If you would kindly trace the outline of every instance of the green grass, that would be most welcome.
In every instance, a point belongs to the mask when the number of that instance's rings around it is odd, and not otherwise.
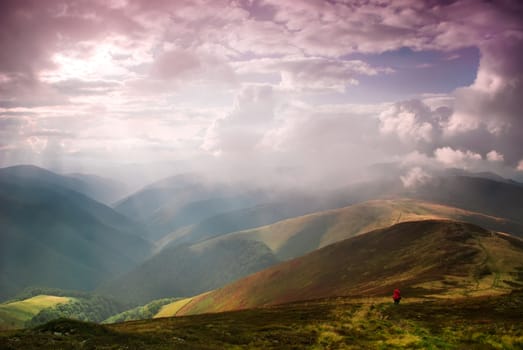
[[[424,300],[412,299],[406,294],[400,305],[394,305],[379,298],[335,298],[296,303],[272,307],[222,313],[128,322],[104,326],[67,320],[59,320],[31,330],[0,333],[0,348],[8,350],[23,349],[175,349],[403,349],[521,349],[523,345],[523,291],[498,296],[465,298],[444,300]]]
[[[74,300],[75,298],[46,295],[39,295],[25,300],[12,302],[3,304],[0,304],[0,328],[8,329],[13,328],[22,328],[26,322],[36,315],[42,310],[47,308],[51,308],[59,304],[63,304],[68,303]]]

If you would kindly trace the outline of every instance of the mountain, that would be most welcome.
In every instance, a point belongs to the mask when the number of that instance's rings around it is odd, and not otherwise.
[[[77,173],[66,175],[60,175],[44,169],[31,165],[19,165],[0,169],[0,181],[5,182],[32,181],[37,181],[52,186],[57,186],[81,193],[95,200],[108,205],[125,195],[126,190],[123,184],[111,179],[108,179],[94,175],[81,174]]]
[[[265,195],[259,191],[233,187],[231,185],[215,183],[195,174],[184,174],[174,176],[158,181],[127,197],[115,204],[115,210],[144,224],[147,228],[148,239],[157,240],[182,227],[197,223],[213,216],[243,208],[250,207],[265,199]]]
[[[158,242],[162,246],[167,245],[174,246],[182,244],[192,244],[232,232],[270,224],[274,223],[283,219],[294,217],[324,209],[324,205],[317,202],[316,198],[305,195],[294,195],[272,202],[235,210],[215,215],[192,225],[186,226],[177,230],[166,236]]]
[[[236,240],[231,242],[220,242],[210,247],[195,245],[182,245],[165,249],[128,273],[104,285],[98,290],[100,294],[114,296],[137,306],[158,298],[188,296],[219,287],[234,280],[278,263],[277,257],[262,243],[251,240]]]
[[[519,183],[501,182],[479,177],[461,176],[447,176],[434,178],[414,190],[406,191],[411,196],[417,198],[470,210],[505,218],[515,221],[521,221],[523,216],[523,187]]]
[[[86,195],[98,201],[107,205],[110,205],[122,199],[128,192],[127,188],[125,184],[116,180],[90,174],[72,173],[67,175],[68,177],[82,181],[83,185],[75,189],[73,189]]]
[[[194,298],[177,311],[177,315],[182,315],[242,309],[281,304],[298,301],[343,296],[386,296],[396,287],[402,288],[404,296],[443,296],[469,294],[503,293],[514,288],[523,288],[523,241],[507,235],[492,232],[471,224],[459,222],[436,220],[401,223],[387,228],[374,231],[324,247],[309,254],[280,264],[244,278],[222,288]]]
[[[35,167],[17,167],[0,169],[0,243],[0,299],[8,297],[29,286],[40,286],[87,290],[92,289],[111,278],[132,268],[145,259],[151,252],[151,244],[140,237],[142,227],[106,206],[70,189],[70,182],[57,174]]]
[[[411,198],[450,206],[507,219],[522,225],[523,209],[523,188],[521,184],[509,181],[503,182],[475,176],[462,176],[448,175],[432,177],[414,187],[404,187],[399,179],[378,180],[354,184],[334,191],[315,193],[282,193],[274,197],[272,201],[250,207],[222,213],[208,218],[202,221],[179,229],[167,235],[159,241],[160,246],[188,243],[194,243],[232,232],[268,225],[286,219],[316,212],[339,208],[375,199],[386,199]],[[519,229],[510,232],[523,235]]]
[[[142,304],[151,300],[160,298],[189,296],[220,287],[237,279],[283,261],[297,257],[332,243],[337,242],[374,229],[387,227],[399,222],[418,220],[439,219],[450,219],[466,221],[482,225],[491,229],[508,232],[512,230],[523,233],[523,225],[503,219],[432,203],[407,199],[370,201],[338,209],[330,210],[284,220],[273,224],[253,229],[226,234],[192,244],[169,245],[138,267],[121,277],[105,285],[101,290],[104,294],[117,296],[123,300],[131,300],[137,304]]]
[[[448,219],[472,223],[492,230],[515,233],[523,236],[523,224],[506,219],[486,215],[453,207],[417,200],[400,198],[402,199],[373,200],[353,205],[347,207],[320,212],[281,221],[274,224],[238,232],[231,233],[200,243],[208,246],[220,241],[232,241],[238,239],[245,239],[254,240],[264,243],[281,260],[288,260],[333,243],[379,228],[384,228],[400,222],[436,219]]]

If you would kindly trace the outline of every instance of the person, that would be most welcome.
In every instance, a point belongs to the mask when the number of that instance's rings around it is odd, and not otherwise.
[[[401,295],[400,290],[396,288],[393,293],[392,299],[393,297],[394,304],[399,304],[401,299]]]

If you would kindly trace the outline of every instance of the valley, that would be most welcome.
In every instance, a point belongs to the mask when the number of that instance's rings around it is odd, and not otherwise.
[[[8,211],[3,211],[4,244],[2,279],[11,298],[0,304],[0,344],[7,349],[94,346],[123,346],[129,348],[349,348],[423,348],[431,344],[451,349],[471,344],[501,344],[508,349],[517,349],[523,338],[515,325],[520,321],[523,278],[523,225],[517,211],[503,211],[503,205],[486,204],[493,188],[520,193],[520,185],[473,177],[438,179],[415,191],[368,183],[325,194],[288,193],[275,196],[261,190],[219,187],[188,176],[167,178],[115,204],[116,211],[66,186],[68,180],[31,167],[0,173],[0,193]],[[479,186],[471,200],[452,201],[450,195],[428,196],[454,187],[457,180],[477,187],[480,180],[490,184],[484,192]],[[391,304],[389,295],[394,288],[400,288],[404,297],[399,307]],[[24,212],[35,213],[30,223],[22,220]],[[21,256],[21,239],[31,252]],[[77,266],[90,271],[63,273]],[[488,311],[488,322],[477,315]],[[519,196],[510,201],[517,209]],[[460,326],[451,329],[451,320]],[[120,256],[127,258],[115,266]],[[98,278],[89,283],[89,275]],[[34,274],[18,273],[24,269]]]

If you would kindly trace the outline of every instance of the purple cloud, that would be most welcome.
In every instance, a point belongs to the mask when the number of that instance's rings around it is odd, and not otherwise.
[[[523,122],[520,98],[523,94],[523,5],[518,1],[414,1],[373,1],[355,2],[314,0],[198,1],[137,0],[117,1],[57,0],[40,1],[1,1],[0,5],[0,128],[5,148],[0,164],[46,151],[46,159],[65,154],[107,154],[141,154],[144,158],[157,156],[160,150],[165,158],[184,155],[263,158],[272,164],[285,165],[294,160],[305,168],[320,163],[331,173],[349,153],[354,161],[345,170],[390,158],[414,155],[426,162],[454,166],[472,164],[516,170],[523,159]],[[437,105],[425,93],[439,91],[427,70],[446,74],[444,66],[456,63],[477,67],[465,54],[457,60],[456,53],[479,50],[480,62],[474,82],[451,91],[459,83],[450,83]],[[386,77],[396,75],[395,66],[410,78],[396,81],[414,86],[410,90],[400,86],[380,85]],[[416,183],[423,173],[405,174],[406,183]],[[466,81],[443,76],[433,80]],[[379,95],[384,87],[398,93]],[[407,60],[400,54],[404,51],[415,53]],[[397,52],[393,66],[385,61]],[[370,108],[364,101],[378,101]],[[381,56],[385,62],[377,64]]]

